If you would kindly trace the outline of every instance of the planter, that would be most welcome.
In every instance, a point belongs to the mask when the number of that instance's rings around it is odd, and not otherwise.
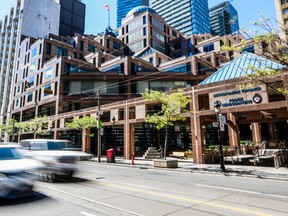
[[[154,167],[165,168],[177,168],[178,166],[178,161],[177,159],[171,160],[172,159],[166,160],[168,159],[164,160],[166,159],[154,159],[153,162]]]

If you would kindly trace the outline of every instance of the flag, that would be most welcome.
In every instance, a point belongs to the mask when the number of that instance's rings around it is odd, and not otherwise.
[[[110,11],[110,6],[108,4],[104,4],[103,7],[107,9],[107,11]]]

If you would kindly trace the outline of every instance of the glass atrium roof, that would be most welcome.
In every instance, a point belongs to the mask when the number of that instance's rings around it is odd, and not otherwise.
[[[230,79],[242,77],[246,74],[252,74],[253,70],[249,69],[249,66],[252,66],[257,67],[261,69],[267,68],[268,69],[281,69],[286,67],[273,61],[267,59],[263,57],[258,56],[258,55],[246,52],[242,54],[238,57],[233,60],[207,78],[198,85],[200,85],[213,83]]]
[[[149,11],[153,13],[157,13],[155,10],[149,7],[145,6],[140,6],[136,7],[132,9],[127,13],[126,17],[130,16],[131,15],[144,12]]]

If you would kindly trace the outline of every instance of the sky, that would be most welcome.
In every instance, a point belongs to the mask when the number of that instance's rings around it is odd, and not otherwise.
[[[108,23],[108,14],[107,10],[102,6],[107,3],[110,7],[110,24],[112,29],[116,28],[116,18],[117,4],[117,0],[82,0],[82,2],[86,4],[86,13],[85,34],[92,34],[96,35],[97,33],[102,32],[107,27]],[[256,21],[261,18],[260,14],[264,14],[264,16],[276,21],[276,14],[275,9],[274,0],[231,0],[232,5],[238,10],[238,15],[240,26],[252,31],[255,30],[255,26],[251,25],[251,21]],[[10,7],[14,5],[17,0],[0,0],[1,5],[0,10],[0,20],[3,20],[3,17],[8,14]],[[223,2],[225,0],[209,0],[209,7],[216,5]],[[176,1],[182,1],[180,0],[173,0]]]

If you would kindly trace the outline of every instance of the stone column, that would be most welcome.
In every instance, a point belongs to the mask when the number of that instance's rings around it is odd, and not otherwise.
[[[236,147],[240,145],[239,128],[237,124],[237,120],[236,119],[235,114],[231,113],[227,113],[227,123],[228,127],[229,145],[232,147]]]
[[[256,122],[258,123],[251,123],[252,133],[253,140],[256,144],[260,144],[262,142],[262,138],[261,131],[260,123]]]

